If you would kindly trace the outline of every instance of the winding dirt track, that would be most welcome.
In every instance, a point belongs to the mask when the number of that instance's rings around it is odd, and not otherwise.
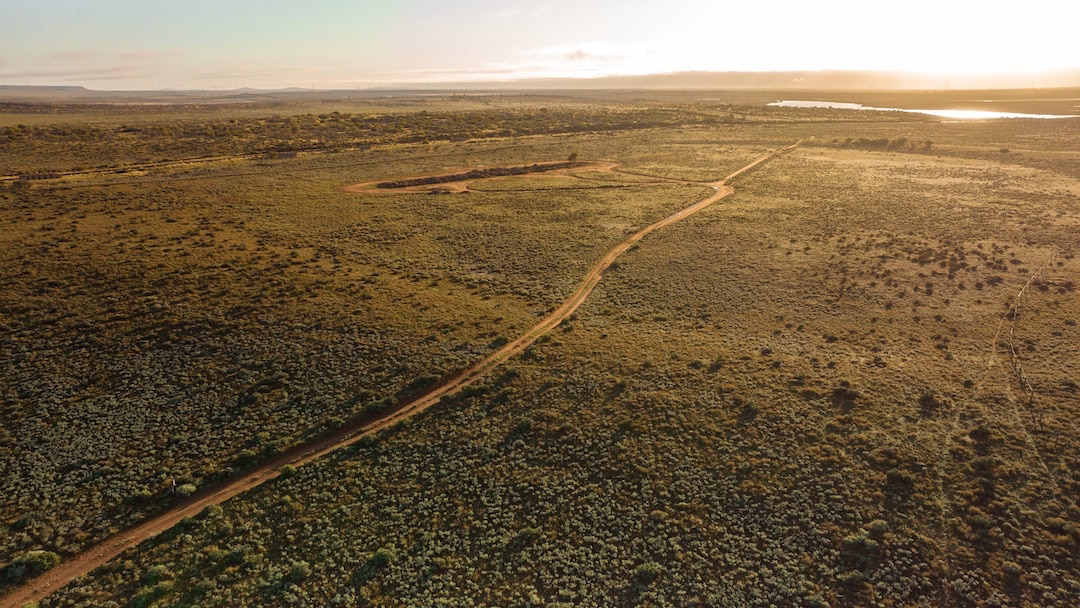
[[[67,560],[0,599],[0,608],[18,608],[40,600],[119,555],[124,551],[173,527],[185,518],[195,516],[208,506],[221,503],[277,477],[285,464],[300,466],[358,441],[363,437],[387,428],[438,403],[442,397],[453,395],[481,378],[509,358],[518,354],[577,310],[599,283],[604,273],[621,254],[650,233],[690,216],[735,191],[728,182],[774,157],[797,147],[801,141],[763,156],[717,182],[701,183],[716,189],[714,194],[634,233],[621,242],[592,267],[572,295],[559,307],[522,335],[474,365],[442,381],[423,394],[394,408],[376,419],[342,428],[330,434],[296,447],[224,484],[198,493],[153,518],[117,534]],[[355,190],[366,189],[356,185]]]

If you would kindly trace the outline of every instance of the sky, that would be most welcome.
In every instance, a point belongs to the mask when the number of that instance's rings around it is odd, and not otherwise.
[[[321,89],[557,77],[588,77],[698,71],[877,70],[929,73],[1010,73],[1030,75],[1080,67],[1080,48],[1075,29],[1080,20],[1079,0],[907,0],[889,3],[870,0],[651,0],[173,0],[0,0],[0,85],[80,85],[96,89],[208,89],[301,87]]]

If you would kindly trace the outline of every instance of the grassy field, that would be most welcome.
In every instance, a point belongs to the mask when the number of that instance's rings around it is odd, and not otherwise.
[[[702,185],[653,180],[715,181],[769,150],[804,138],[804,146],[735,181],[736,193],[696,216],[650,235],[620,260],[577,314],[482,384],[371,440],[305,466],[181,525],[47,599],[41,606],[538,605],[1069,606],[1080,593],[1077,429],[1080,208],[1080,121],[939,122],[915,116],[831,120],[824,111],[698,107],[661,109],[653,101],[604,109],[433,111],[423,124],[457,121],[477,134],[471,141],[412,141],[387,133],[366,149],[70,177],[0,190],[0,323],[3,372],[0,448],[0,565],[36,549],[68,555],[171,504],[167,482],[200,488],[345,421],[390,406],[520,334],[565,298],[590,266],[624,236],[709,194]],[[622,173],[505,177],[471,183],[469,194],[342,192],[347,184],[568,158],[619,162]],[[160,144],[162,158],[178,158],[203,143],[170,144],[155,130],[114,151],[116,163]],[[280,134],[259,129],[221,139],[223,154],[270,150]],[[342,117],[316,121],[300,113],[298,141],[337,142]],[[21,138],[20,163],[36,167],[66,140]],[[568,111],[588,124],[616,115],[593,132],[577,133]],[[713,124],[703,118],[730,112],[756,117]],[[509,121],[519,125],[509,136],[489,131]],[[102,132],[119,133],[115,115]]]

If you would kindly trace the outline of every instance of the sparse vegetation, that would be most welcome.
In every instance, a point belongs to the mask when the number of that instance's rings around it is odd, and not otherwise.
[[[772,108],[706,122],[711,106],[562,109],[282,118],[171,124],[167,116],[129,133],[115,120],[93,127],[103,143],[131,140],[101,162],[127,163],[174,131],[185,135],[163,157],[198,149],[231,154],[338,144],[341,153],[35,182],[28,190],[0,192],[1,358],[6,362],[0,405],[0,559],[5,589],[104,537],[297,443],[386,410],[514,339],[572,292],[586,269],[626,235],[708,194],[700,184],[656,183],[652,178],[719,179],[768,149],[814,135],[803,147],[735,180],[736,193],[698,215],[654,233],[623,255],[578,313],[487,378],[403,424],[304,466],[283,468],[278,478],[190,519],[44,600],[40,606],[237,606],[486,605],[1071,606],[1080,533],[1076,398],[1080,374],[1076,252],[1077,122],[944,124],[918,117],[836,122]],[[396,192],[342,193],[346,184],[561,161],[617,158],[624,173],[490,178],[462,197]],[[85,135],[38,123],[3,151],[28,167],[63,170],[88,161],[50,154]],[[453,142],[458,134],[492,141]]]

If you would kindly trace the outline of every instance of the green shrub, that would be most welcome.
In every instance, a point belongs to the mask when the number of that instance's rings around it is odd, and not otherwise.
[[[860,588],[866,583],[866,576],[861,572],[852,570],[845,572],[838,577],[839,582],[846,587],[853,588]]]
[[[372,554],[361,568],[354,574],[353,583],[362,586],[379,574],[384,569],[390,565],[396,557],[394,550],[389,547],[382,547]]]
[[[532,419],[528,417],[525,417],[518,422],[511,430],[507,437],[507,441],[512,441],[520,437],[523,437],[529,433],[532,428],[534,423]]]
[[[28,576],[36,576],[54,567],[60,563],[61,559],[59,555],[51,551],[35,550],[26,553],[15,559],[6,569],[6,578],[16,580],[24,578]]]
[[[845,552],[858,555],[865,555],[877,549],[878,542],[869,537],[866,531],[860,529],[859,532],[850,535],[844,538],[843,541]]]
[[[152,587],[144,589],[134,596],[131,600],[129,604],[132,608],[148,608],[153,605],[156,601],[172,593],[175,584],[171,581],[165,581],[156,584]]]
[[[511,540],[509,544],[512,549],[521,549],[542,535],[542,531],[540,528],[532,527],[521,529]]]
[[[663,572],[663,566],[656,562],[649,561],[641,564],[634,570],[634,581],[643,584],[650,583],[657,579]]]
[[[167,566],[158,564],[149,568],[144,575],[142,580],[144,584],[154,584],[166,580],[170,580],[174,578],[174,574],[169,570]]]
[[[369,559],[366,565],[374,571],[380,570],[392,563],[396,557],[396,555],[393,549],[388,547],[384,547],[377,550]]]
[[[907,494],[913,490],[915,485],[915,478],[909,473],[900,469],[894,468],[886,471],[886,485],[889,490],[895,493]]]
[[[881,540],[888,528],[888,524],[885,520],[877,519],[868,523],[865,528],[871,537],[878,540]]]
[[[286,580],[292,583],[297,583],[307,578],[311,574],[312,570],[310,564],[305,561],[297,561],[292,563],[290,570],[286,576]]]
[[[1006,560],[1002,564],[1002,570],[1006,576],[1015,578],[1020,576],[1023,572],[1023,568],[1016,562]]]

